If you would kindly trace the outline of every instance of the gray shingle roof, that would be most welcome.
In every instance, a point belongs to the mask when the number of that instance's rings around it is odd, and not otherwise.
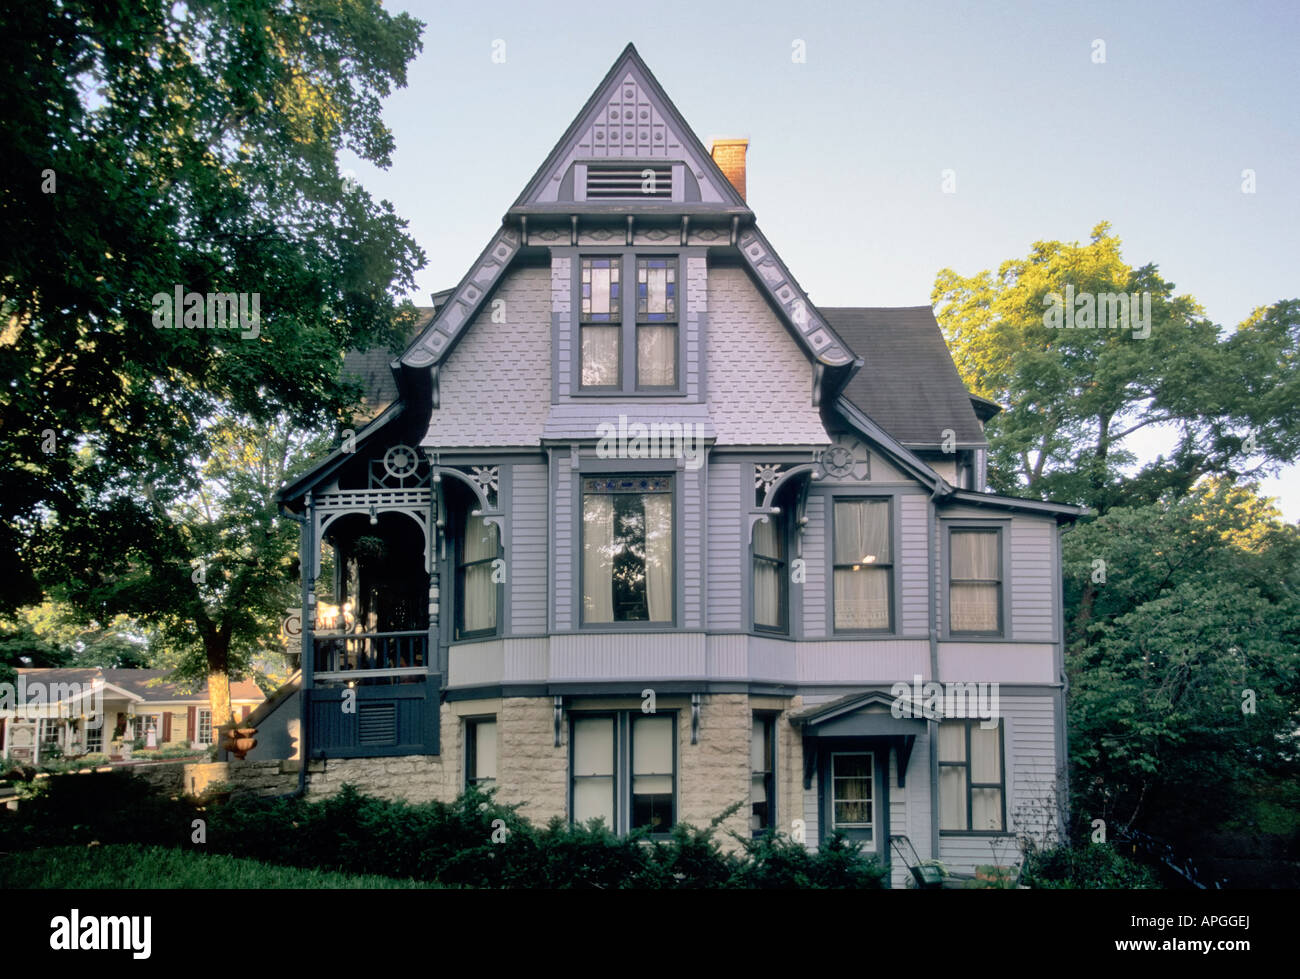
[[[943,430],[952,428],[958,443],[984,443],[986,439],[968,393],[960,378],[930,306],[909,307],[818,307],[836,331],[866,363],[844,388],[844,396],[901,443],[915,447],[940,444]]]
[[[201,684],[194,692],[179,684],[166,680],[172,671],[164,669],[107,668],[20,668],[18,672],[26,675],[28,682],[89,684],[93,680],[100,679],[143,698],[145,702],[183,702],[206,703],[208,699],[207,687]],[[265,696],[253,680],[231,680],[230,695],[233,701],[263,701]]]
[[[345,354],[343,372],[358,380],[363,389],[363,405],[360,418],[367,420],[375,417],[398,398],[397,385],[390,365],[400,351],[396,353],[383,348],[376,348],[367,350],[350,350]],[[419,315],[412,328],[411,336],[417,336],[432,319],[435,308],[431,306],[417,307]]]

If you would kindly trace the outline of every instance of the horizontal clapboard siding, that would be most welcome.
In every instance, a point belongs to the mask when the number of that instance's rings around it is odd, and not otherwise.
[[[546,465],[517,465],[512,468],[512,488],[509,562],[507,566],[508,591],[511,597],[511,632],[527,634],[544,633],[547,626],[548,576],[548,490]]]
[[[928,502],[925,496],[908,494],[900,496],[901,548],[898,560],[898,572],[901,584],[901,629],[905,634],[919,635],[928,633],[929,589],[926,573],[929,550],[929,517]]]
[[[1062,584],[1054,578],[1053,550],[1057,545],[1057,529],[1054,521],[1017,517],[1012,521],[1010,571],[1012,635],[1017,640],[1051,641],[1055,638],[1053,606]]]
[[[683,609],[679,621],[688,629],[698,629],[702,627],[701,597],[703,586],[702,568],[703,564],[702,542],[703,510],[701,470],[688,468],[679,472],[678,486],[681,499],[679,510],[683,526],[678,538],[683,542],[682,555],[682,566],[678,573],[682,575],[683,585]]]
[[[575,558],[576,545],[573,539],[574,517],[573,509],[576,478],[571,469],[568,451],[556,452],[552,470],[555,502],[552,528],[553,550],[552,570],[554,585],[554,621],[557,631],[573,628],[572,613],[576,573]]]
[[[737,464],[717,464],[710,467],[708,477],[708,543],[707,554],[708,568],[707,581],[708,593],[707,614],[709,630],[734,630],[742,628],[742,572],[748,556],[742,549],[744,515],[741,482],[741,466]]]
[[[805,514],[807,521],[802,540],[803,554],[806,570],[806,580],[803,586],[803,612],[804,634],[809,638],[820,638],[826,635],[828,591],[830,584],[826,577],[826,543],[828,536],[826,498],[821,494],[810,494],[807,500]]]

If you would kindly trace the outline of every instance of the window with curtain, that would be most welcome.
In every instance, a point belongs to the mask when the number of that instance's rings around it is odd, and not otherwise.
[[[870,842],[870,836],[875,824],[873,755],[869,753],[833,753],[831,759],[831,801],[833,830],[855,830],[855,837]]]
[[[623,622],[672,623],[674,614],[673,505],[671,477],[602,477],[583,480],[583,624],[609,624]]]
[[[755,837],[775,826],[775,717],[771,715],[754,714],[752,721],[750,753],[751,757],[751,806],[750,827]]]
[[[669,832],[676,819],[676,713],[671,711],[647,715],[638,710],[592,715],[576,713],[570,717],[571,768],[571,821],[580,825],[598,817],[614,832],[623,833],[642,827],[656,834]]]
[[[488,787],[495,784],[497,771],[497,727],[495,718],[490,719],[470,719],[465,722],[466,740],[466,785]]]
[[[581,293],[580,303],[581,387],[621,387],[621,352],[622,316],[620,274],[622,260],[620,256],[586,257],[580,259]]]
[[[753,605],[754,625],[756,629],[783,632],[787,631],[788,595],[788,581],[786,548],[787,542],[786,525],[783,512],[780,516],[769,516],[767,520],[756,523],[753,532]]]
[[[677,320],[677,263],[675,258],[637,258],[637,310],[636,314],[637,388],[677,386],[676,374],[678,335]]]
[[[953,528],[950,533],[949,612],[950,617],[949,630],[952,634],[965,633],[996,635],[1002,634],[1002,598],[1001,531],[996,528]]]
[[[833,507],[834,556],[833,560],[834,626],[836,630],[893,631],[892,604],[893,578],[891,500],[837,500]]]
[[[939,726],[940,830],[950,832],[1003,832],[1005,825],[1005,780],[1003,760],[1003,728],[1000,719],[994,728],[984,728],[978,719],[942,721]]]
[[[498,616],[498,585],[493,580],[493,563],[499,556],[499,538],[497,525],[485,522],[483,518],[467,512],[462,525],[463,529],[457,545],[457,565],[456,570],[457,604],[456,635],[458,639],[494,634],[497,630]]]

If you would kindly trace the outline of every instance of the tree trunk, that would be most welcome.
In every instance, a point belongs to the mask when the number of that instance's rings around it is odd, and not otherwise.
[[[219,726],[228,725],[233,719],[231,703],[228,661],[228,651],[229,640],[223,631],[219,630],[204,637],[208,668],[207,683],[214,730]]]

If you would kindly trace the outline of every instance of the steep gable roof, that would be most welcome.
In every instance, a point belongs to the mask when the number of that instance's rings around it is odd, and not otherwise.
[[[702,203],[748,209],[743,199],[730,183],[640,57],[633,44],[629,43],[514,203],[518,206],[554,203],[571,165],[579,159],[681,160],[687,164],[698,186],[698,200]]]
[[[524,190],[487,246],[423,331],[402,354],[400,363],[409,368],[435,367],[445,359],[521,250],[529,244],[530,214],[574,222],[574,245],[579,215],[600,216],[607,220],[613,215],[656,212],[660,220],[680,214],[683,220],[705,215],[728,226],[715,240],[737,246],[743,261],[811,361],[833,368],[849,368],[856,360],[850,348],[822,316],[753,221],[753,215],[645,65],[633,45],[628,45]],[[560,203],[556,199],[572,164],[590,151],[592,160],[683,160],[697,186],[697,200],[610,200]],[[617,146],[611,146],[614,130],[612,113],[632,113],[638,127],[619,131]]]
[[[821,308],[822,312],[853,349],[867,354],[864,365],[849,381],[841,393],[903,445],[918,448],[938,446],[949,428],[954,434],[957,445],[984,445],[987,441],[969,394],[961,380],[930,306],[900,307]]]

